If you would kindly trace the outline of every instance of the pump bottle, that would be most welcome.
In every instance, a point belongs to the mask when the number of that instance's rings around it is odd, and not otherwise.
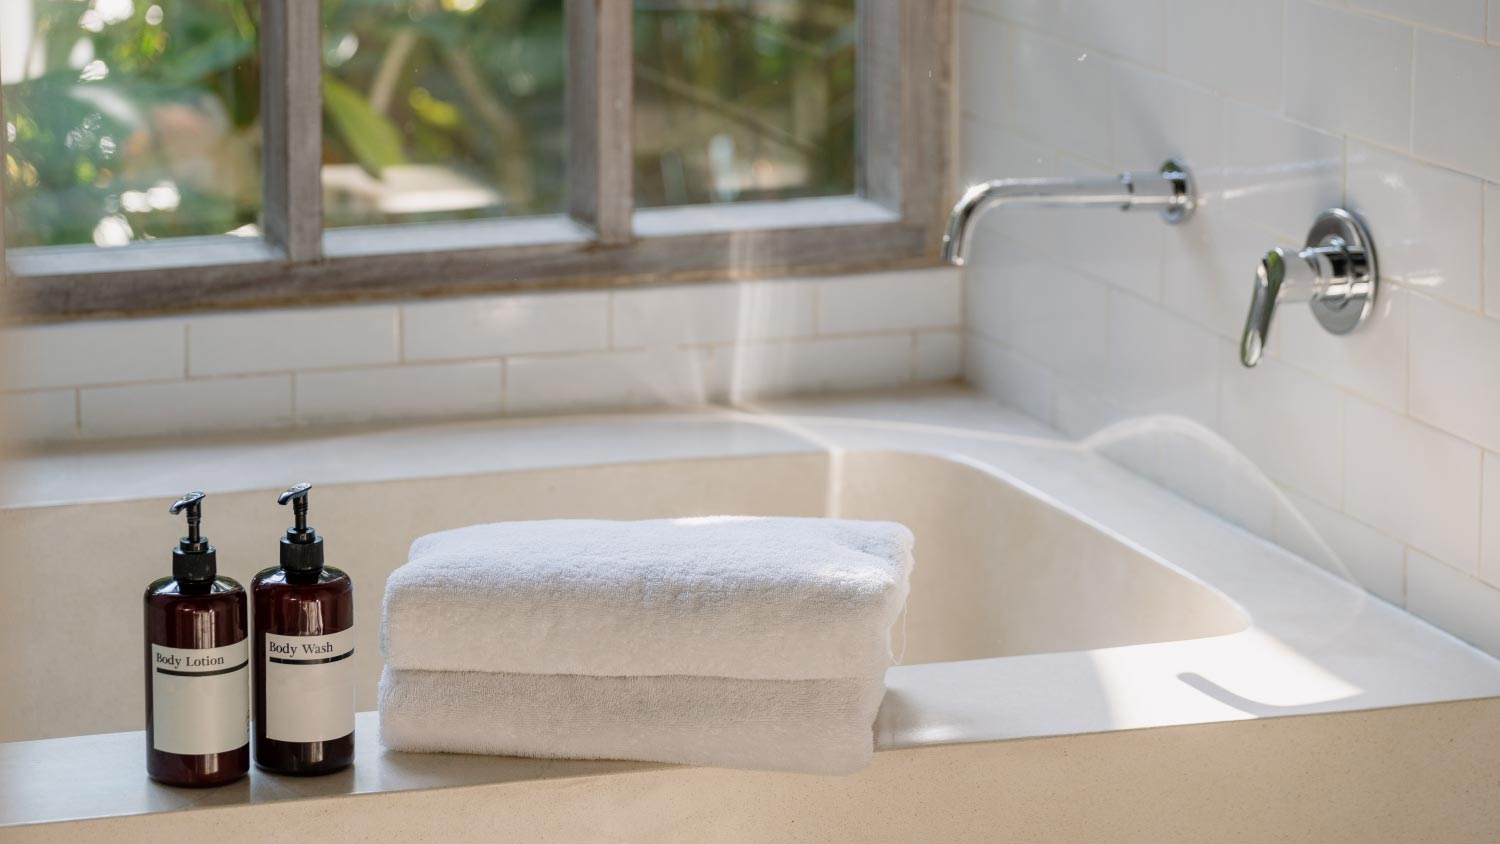
[[[172,514],[186,513],[188,533],[173,551],[172,575],[149,584],[144,596],[147,773],[154,779],[174,786],[203,787],[230,783],[246,774],[251,760],[248,733],[249,642],[247,636],[247,603],[245,589],[232,579],[216,575],[216,550],[200,532],[203,492],[190,492],[169,507]]]
[[[280,565],[260,572],[253,580],[254,619],[254,755],[257,766],[276,773],[302,775],[333,773],[352,764],[354,752],[353,584],[343,571],[324,565],[324,541],[307,522],[309,484],[302,483],[279,495],[278,504],[293,504],[294,524],[280,540]]]

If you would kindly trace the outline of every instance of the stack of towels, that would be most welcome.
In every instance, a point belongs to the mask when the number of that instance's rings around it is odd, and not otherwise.
[[[852,773],[870,764],[874,722],[884,691],[884,673],[891,661],[891,629],[905,604],[912,561],[912,534],[896,523],[825,519],[712,517],[628,522],[566,520],[486,524],[420,537],[387,585],[380,642],[386,665],[380,687],[381,740],[391,750],[654,761],[821,773]]]

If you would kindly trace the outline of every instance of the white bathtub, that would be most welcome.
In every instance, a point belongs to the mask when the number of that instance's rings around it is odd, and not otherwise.
[[[1500,829],[1495,802],[1454,798],[1454,783],[1499,772],[1500,663],[1315,567],[1163,492],[1097,456],[1068,447],[1029,421],[963,393],[798,403],[761,415],[704,412],[460,425],[307,439],[37,456],[16,463],[0,521],[6,588],[0,595],[0,748],[0,820],[18,840],[146,839],[172,825],[173,835],[280,827],[368,840],[408,840],[419,833],[488,841],[499,823],[526,840],[894,840],[1171,840],[1186,834],[1232,840],[1220,823],[1247,794],[1276,803],[1276,811],[1245,811],[1245,841],[1296,831],[1298,840],[1370,840],[1406,828],[1452,842]],[[326,538],[330,563],[348,570],[357,585],[359,708],[373,710],[381,586],[415,535],[479,521],[555,517],[631,518],[732,513],[899,519],[918,536],[914,585],[876,731],[877,763],[861,776],[835,779],[643,765],[385,754],[376,745],[374,713],[360,715],[359,758],[353,771],[312,781],[259,776],[213,792],[182,792],[146,783],[140,750],[139,599],[144,584],[166,571],[179,525],[165,512],[167,500],[189,487],[208,488],[204,530],[220,550],[221,571],[244,581],[273,560],[285,513],[271,502],[276,490],[313,479],[312,522]]]

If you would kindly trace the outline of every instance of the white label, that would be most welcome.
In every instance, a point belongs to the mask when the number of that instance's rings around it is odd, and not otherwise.
[[[291,742],[329,741],[349,735],[354,730],[354,629],[318,636],[288,636],[266,633],[266,661],[263,666],[266,692],[266,736],[273,740]]]
[[[154,749],[168,753],[191,755],[223,753],[245,746],[248,742],[249,704],[248,638],[231,645],[216,648],[186,649],[152,644],[152,732]]]

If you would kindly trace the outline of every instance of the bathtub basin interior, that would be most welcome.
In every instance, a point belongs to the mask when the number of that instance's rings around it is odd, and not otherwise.
[[[414,538],[424,533],[484,521],[567,517],[642,518],[724,514],[819,516],[897,520],[909,526],[917,538],[915,570],[906,620],[896,630],[896,651],[909,664],[1080,650],[1211,636],[1242,630],[1247,619],[1231,602],[1214,590],[1027,491],[972,466],[935,456],[889,451],[857,451],[669,461],[324,486],[318,489],[314,524],[326,538],[329,563],[348,571],[356,585],[358,709],[374,709],[380,661],[376,643],[383,584]],[[2,741],[139,729],[141,720],[138,593],[166,570],[178,527],[155,498],[0,511],[4,560],[41,559],[56,553],[56,536],[67,536],[68,555],[90,566],[88,578],[61,577],[57,566],[13,566],[0,615],[4,639],[28,642],[27,648],[4,648],[0,671],[20,682],[4,684]],[[213,495],[205,506],[205,532],[219,549],[221,571],[247,584],[255,571],[273,564],[284,512],[270,505],[275,489]],[[73,653],[69,672],[56,672],[55,653]]]

